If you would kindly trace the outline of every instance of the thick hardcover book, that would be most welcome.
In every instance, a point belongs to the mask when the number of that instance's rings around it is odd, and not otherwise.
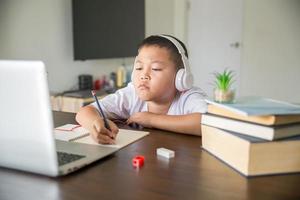
[[[265,140],[236,133],[204,125],[202,125],[202,148],[204,149],[245,176],[253,176],[274,174],[291,173],[300,172],[300,158],[299,154],[300,150],[300,136],[270,142]]]
[[[272,115],[252,116],[246,116],[227,109],[222,107],[210,104],[208,106],[208,113],[230,118],[244,121],[256,123],[264,125],[270,125],[268,126],[275,125],[280,125],[296,123],[300,123],[300,114],[298,115]]]
[[[202,116],[201,123],[205,125],[211,126],[222,129],[235,132],[246,135],[268,140],[274,140],[293,136],[300,135],[300,123],[284,125],[276,126],[266,126],[258,124],[237,120],[232,119],[215,115],[207,114],[203,114]]]

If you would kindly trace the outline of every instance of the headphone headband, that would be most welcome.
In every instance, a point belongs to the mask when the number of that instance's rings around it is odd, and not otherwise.
[[[182,61],[184,66],[183,66],[185,71],[188,73],[190,73],[189,65],[188,63],[188,59],[185,53],[186,53],[184,48],[183,48],[182,44],[172,37],[165,35],[159,35],[157,36],[165,38],[167,39],[174,44],[174,45],[177,49],[180,55],[181,55]]]
[[[191,73],[190,72],[188,59],[186,55],[185,54],[186,52],[182,45],[179,41],[174,38],[170,36],[164,35],[159,35],[157,36],[162,37],[168,40],[173,43],[173,44],[177,49],[181,57],[184,69],[179,69],[176,74],[176,78],[175,85],[178,91],[183,91],[187,90],[191,88],[193,84],[193,77]]]
[[[167,39],[173,43],[177,49],[180,54],[186,56],[185,53],[185,51],[182,45],[175,39],[169,36],[165,35],[157,35],[159,36]]]

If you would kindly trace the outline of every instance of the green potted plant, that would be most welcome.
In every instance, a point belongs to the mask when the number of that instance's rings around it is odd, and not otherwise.
[[[215,87],[214,92],[214,99],[216,102],[225,103],[231,103],[234,99],[235,92],[231,88],[232,85],[234,81],[233,79],[234,75],[234,71],[226,69],[221,73],[215,72],[214,75],[215,79],[214,84]]]

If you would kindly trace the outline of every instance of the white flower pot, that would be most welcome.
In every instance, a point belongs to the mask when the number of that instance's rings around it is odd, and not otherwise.
[[[229,103],[233,102],[235,94],[234,90],[229,90],[225,91],[223,90],[215,89],[214,92],[214,101],[221,103]]]

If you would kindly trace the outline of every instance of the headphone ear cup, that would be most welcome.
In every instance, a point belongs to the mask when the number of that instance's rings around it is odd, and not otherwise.
[[[193,77],[191,73],[187,73],[183,68],[181,69],[179,69],[176,75],[175,86],[178,91],[185,91],[191,88],[192,88],[193,84]]]
[[[185,74],[183,78],[183,83],[185,90],[191,89],[193,85],[193,75],[190,73],[185,72]]]
[[[184,68],[179,70],[183,70],[183,72],[180,72],[181,76],[181,83],[180,85],[178,84],[179,91],[184,91],[192,88],[193,84],[193,77],[191,73],[190,72],[189,61],[187,57],[183,54],[181,54],[183,64]]]
[[[184,67],[184,68],[178,70],[177,75],[176,73],[176,78],[175,85],[177,90],[182,92],[183,91],[187,90],[192,88],[194,81],[193,75],[190,73],[189,69],[189,62],[186,56],[184,55],[181,56]]]
[[[175,85],[176,89],[179,91],[184,91],[185,89],[184,90],[183,79],[185,74],[185,70],[181,68],[181,69],[178,70],[176,74]]]

